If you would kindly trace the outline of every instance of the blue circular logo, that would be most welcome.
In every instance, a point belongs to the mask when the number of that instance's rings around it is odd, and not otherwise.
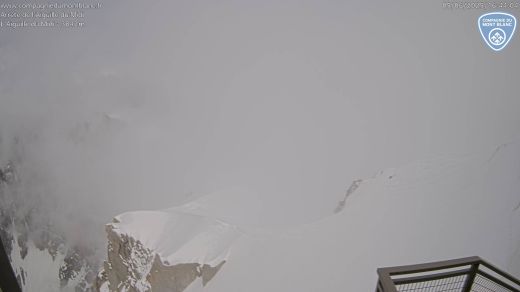
[[[489,33],[488,38],[491,44],[498,46],[502,45],[506,40],[507,39],[505,31],[499,28],[493,28]]]

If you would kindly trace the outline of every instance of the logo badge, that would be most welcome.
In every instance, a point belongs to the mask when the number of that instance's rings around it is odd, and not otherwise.
[[[500,51],[506,47],[509,42],[512,38],[514,34],[516,26],[516,18],[512,15],[507,13],[499,12],[494,12],[485,14],[479,17],[478,22],[479,29],[482,36],[484,40],[489,47],[495,51]]]

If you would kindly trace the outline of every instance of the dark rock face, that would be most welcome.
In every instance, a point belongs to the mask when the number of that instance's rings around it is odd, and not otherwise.
[[[16,173],[12,162],[10,162],[2,169],[0,169],[0,182],[6,184],[10,184],[14,183],[17,179]]]
[[[11,225],[12,221],[7,213],[5,209],[0,209],[0,238],[3,244],[7,254],[10,255],[12,252],[13,248],[12,243],[13,245],[14,240],[13,236],[11,232],[9,232]]]

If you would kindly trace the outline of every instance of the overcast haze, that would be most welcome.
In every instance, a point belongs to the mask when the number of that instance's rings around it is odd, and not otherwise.
[[[372,176],[379,170],[433,157],[451,156],[460,157],[489,150],[518,138],[520,121],[519,75],[520,38],[516,35],[502,52],[494,52],[484,44],[477,27],[477,19],[485,10],[444,10],[439,1],[271,1],[154,1],[112,0],[103,2],[103,8],[86,12],[86,28],[67,31],[63,29],[0,29],[0,157],[3,166],[15,150],[22,153],[22,173],[41,179],[30,185],[34,192],[62,199],[54,214],[60,218],[80,214],[93,230],[103,239],[103,224],[119,213],[130,210],[164,208],[206,194],[239,187],[258,194],[267,201],[283,205],[289,223],[315,219],[332,210],[353,180]],[[17,136],[23,146],[13,146]]]

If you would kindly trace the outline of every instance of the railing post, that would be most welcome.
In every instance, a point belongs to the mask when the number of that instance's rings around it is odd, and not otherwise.
[[[479,262],[472,264],[471,267],[470,271],[466,279],[463,287],[462,292],[470,292],[474,282],[479,266]]]
[[[378,284],[380,284],[381,291],[384,292],[398,292],[395,287],[394,283],[391,279],[390,274],[387,269],[383,268],[377,269],[377,271],[379,278]]]
[[[384,288],[383,290],[381,282],[382,281],[378,280],[375,292],[384,292]]]

